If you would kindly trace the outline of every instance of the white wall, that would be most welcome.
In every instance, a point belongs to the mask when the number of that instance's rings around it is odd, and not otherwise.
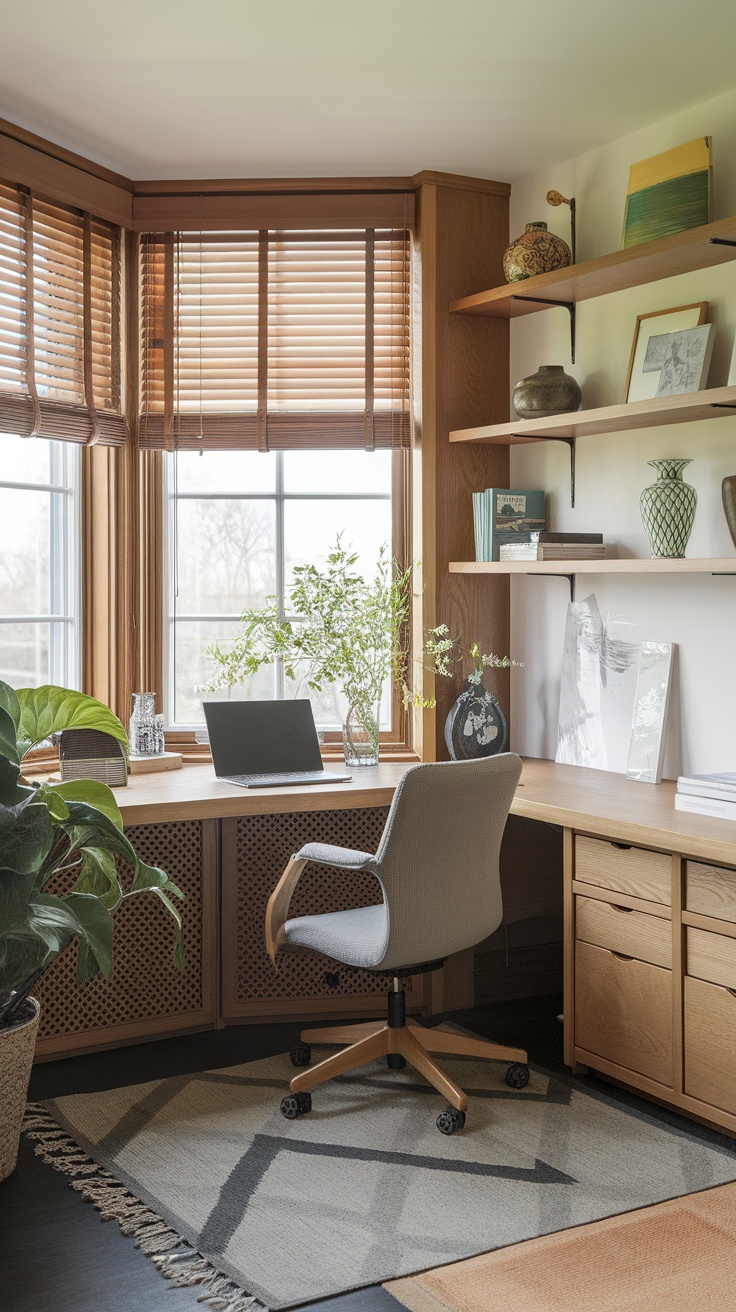
[[[721,509],[721,479],[736,472],[736,416],[709,421],[585,438],[578,440],[576,507],[570,508],[568,450],[558,442],[511,449],[511,486],[547,489],[550,529],[603,531],[605,540],[618,543],[620,555],[649,556],[639,513],[639,491],[656,477],[646,461],[661,457],[692,457],[684,478],[698,490],[698,507],[687,555],[703,557],[731,556],[736,557]],[[581,576],[576,583],[578,600],[594,591],[603,618],[632,625],[627,636],[678,643],[679,654],[664,774],[736,769],[736,577]],[[621,402],[637,314],[708,300],[708,320],[716,325],[716,341],[708,382],[711,387],[726,384],[736,330],[736,261],[581,303],[577,309],[577,360],[570,365],[568,314],[559,308],[513,321],[511,335],[511,385],[543,364],[561,364],[582,384],[584,408]],[[545,193],[552,187],[577,200],[579,261],[619,249],[629,164],[703,135],[712,135],[715,184],[715,219],[736,213],[736,90],[514,184],[511,197],[511,234],[515,237],[529,221],[541,219],[569,241],[569,209],[547,206]],[[512,654],[526,663],[512,678],[512,747],[525,755],[555,756],[561,659],[568,587],[565,579],[518,578],[512,580]],[[625,761],[611,762],[611,768],[625,770]]]

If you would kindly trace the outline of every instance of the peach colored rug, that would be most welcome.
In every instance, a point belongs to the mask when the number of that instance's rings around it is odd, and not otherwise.
[[[488,1312],[492,1308],[529,1308],[536,1312],[708,1312],[736,1308],[736,1183],[729,1184],[553,1234],[387,1283],[384,1287],[413,1312]]]

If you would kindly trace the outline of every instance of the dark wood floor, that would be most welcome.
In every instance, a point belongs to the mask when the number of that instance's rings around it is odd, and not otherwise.
[[[28,1143],[23,1143],[16,1173],[0,1185],[0,1309],[9,1312],[203,1312],[196,1287],[177,1291],[159,1275],[155,1267],[113,1223],[103,1223],[95,1209],[70,1188],[64,1177],[38,1160]],[[29,1097],[34,1100],[108,1088],[256,1059],[288,1049],[298,1036],[295,1025],[239,1027],[39,1065],[33,1072]],[[557,1019],[561,1001],[557,996],[496,1004],[453,1015],[453,1020],[501,1042],[526,1047],[534,1064],[562,1070],[562,1028]],[[378,1285],[312,1304],[309,1312],[399,1312],[401,1305]]]

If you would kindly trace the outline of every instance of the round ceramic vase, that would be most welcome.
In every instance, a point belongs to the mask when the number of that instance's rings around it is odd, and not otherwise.
[[[694,488],[683,481],[682,471],[691,461],[687,459],[660,459],[647,462],[657,471],[657,481],[644,489],[640,498],[641,516],[648,540],[652,557],[667,558],[683,558],[692,528],[697,501],[697,494]]]
[[[582,400],[582,393],[579,385],[575,379],[565,373],[561,365],[542,365],[536,373],[525,378],[516,384],[513,394],[513,409],[517,416],[523,419],[549,416],[578,410]]]
[[[506,280],[511,283],[568,266],[572,259],[570,248],[563,239],[548,231],[546,222],[539,221],[526,224],[524,233],[513,241],[503,255],[503,269]]]
[[[480,684],[466,682],[465,687],[448,714],[445,724],[444,735],[448,751],[452,760],[463,760],[476,759],[500,753],[506,749],[507,737],[507,724],[499,703],[493,695]]]
[[[722,497],[724,512],[727,524],[734,546],[736,546],[736,475],[732,475],[724,478],[722,482]]]

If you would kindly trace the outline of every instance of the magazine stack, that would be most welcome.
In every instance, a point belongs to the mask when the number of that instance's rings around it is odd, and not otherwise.
[[[678,777],[677,790],[675,800],[675,808],[681,811],[712,816],[716,818],[736,820],[736,773],[715,773]]]

